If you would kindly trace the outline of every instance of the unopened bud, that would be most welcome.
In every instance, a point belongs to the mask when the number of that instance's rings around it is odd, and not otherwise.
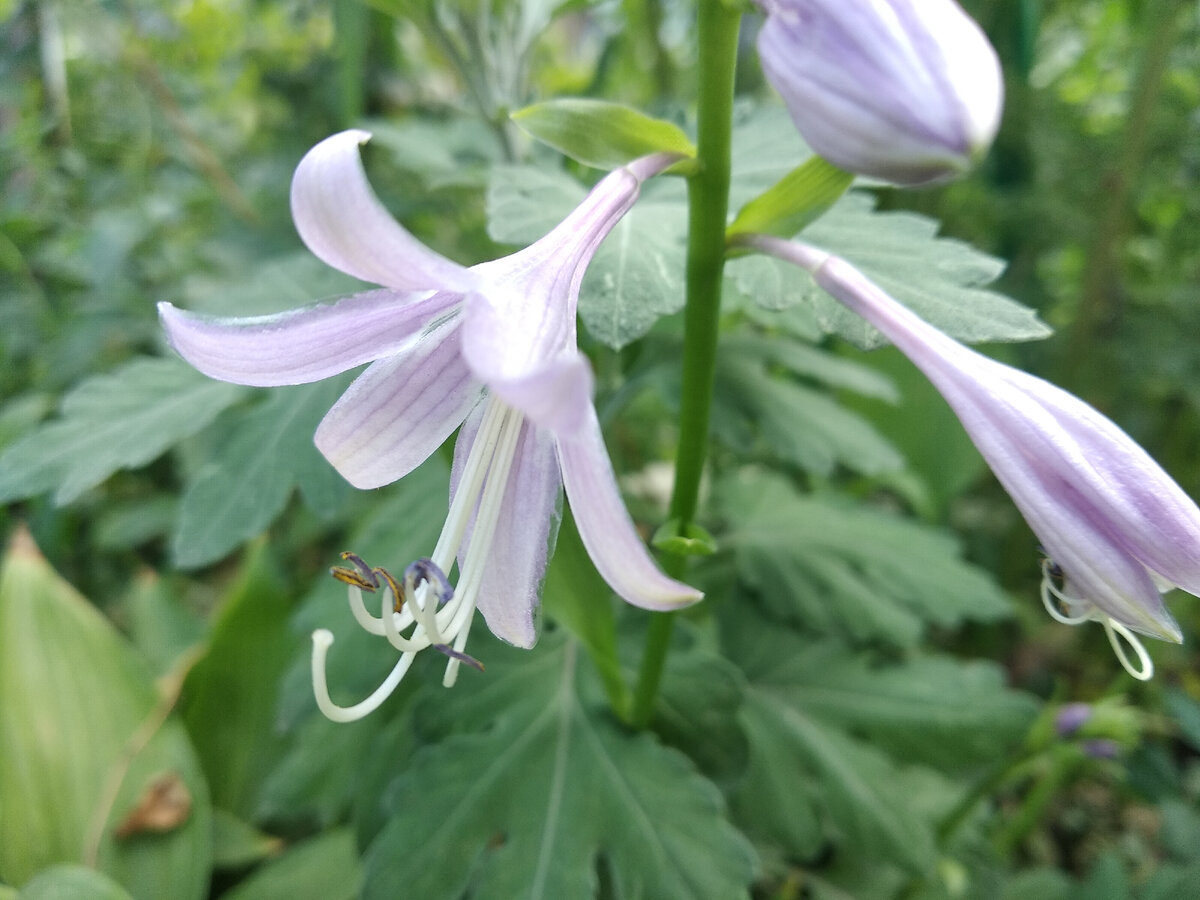
[[[767,78],[783,97],[802,137],[822,157],[847,171],[909,186],[945,181],[963,174],[985,153],[999,127],[1004,88],[997,56],[979,26],[952,0],[759,0],[768,16],[758,38],[759,53]]]

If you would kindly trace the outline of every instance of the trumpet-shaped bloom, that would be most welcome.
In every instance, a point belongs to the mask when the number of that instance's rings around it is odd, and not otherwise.
[[[1043,563],[1042,599],[1055,619],[1070,624],[1096,619],[1103,623],[1121,663],[1139,679],[1151,677],[1152,661],[1129,629],[1172,642],[1182,641],[1181,631],[1164,605],[1160,592],[1174,586],[1200,595],[1200,509],[1148,454],[1117,426],[1086,403],[1046,381],[983,356],[958,343],[905,308],[845,261],[808,245],[755,235],[742,242],[807,269],[822,288],[876,327],[921,369],[952,407],[972,439],[1041,542],[1048,557]],[[1134,648],[1140,664],[1132,666],[1117,635]]]
[[[953,0],[759,0],[768,16],[757,42],[766,77],[783,98],[800,133],[815,151],[846,171],[881,178],[904,186],[943,181],[965,173],[989,147],[999,125],[1004,90],[998,58],[983,33]]]
[[[327,630],[314,633],[314,688],[325,715],[344,722],[368,714],[390,694],[420,650],[431,645],[450,656],[444,684],[454,683],[460,662],[475,663],[463,651],[476,607],[495,634],[516,646],[529,647],[535,642],[538,594],[553,537],[560,491],[565,486],[583,541],[603,578],[624,600],[647,609],[668,610],[697,601],[701,593],[664,575],[647,553],[621,501],[591,399],[592,374],[576,343],[576,304],[583,273],[602,240],[635,202],[642,182],[677,159],[669,153],[646,157],[607,175],[563,222],[538,242],[512,255],[467,269],[422,245],[387,213],[367,181],[357,149],[370,135],[349,130],[326,139],[305,155],[294,176],[291,199],[294,219],[303,241],[321,260],[355,277],[386,286],[325,304],[264,317],[220,319],[185,312],[163,302],[158,311],[172,345],[192,366],[217,379],[258,386],[305,384],[370,362],[322,421],[314,439],[319,450],[355,487],[374,488],[398,480],[419,465],[458,428],[448,518],[431,557],[411,564],[399,580],[349,554],[355,566],[333,570],[349,587],[351,608],[362,627],[389,640],[402,656],[379,690],[351,708],[334,705],[325,687],[324,660],[333,636]],[[379,591],[382,615],[375,617],[363,605],[362,590]],[[457,558],[460,577],[451,589],[448,574]]]

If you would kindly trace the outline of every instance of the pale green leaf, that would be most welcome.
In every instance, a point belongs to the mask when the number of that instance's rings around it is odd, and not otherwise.
[[[185,568],[197,567],[217,560],[248,539],[257,536],[275,520],[298,485],[322,503],[349,493],[349,488],[313,446],[315,428],[346,385],[343,379],[330,379],[312,384],[274,389],[261,404],[243,411],[229,424],[230,438],[214,448],[214,454],[186,488],[172,545],[176,565]],[[330,480],[341,488],[327,485]]]
[[[512,114],[513,121],[529,135],[585,165],[606,170],[615,169],[643,156],[660,152],[676,153],[686,157],[695,156],[695,148],[681,129],[672,123],[650,117],[630,107],[606,101],[581,98],[561,98],[529,106]]]
[[[111,373],[84,381],[63,399],[60,417],[33,430],[6,448],[0,459],[0,502],[55,490],[55,503],[67,504],[120,469],[140,466],[156,458],[172,445],[206,426],[215,416],[242,396],[245,389],[209,379],[177,359],[138,358]]]
[[[680,898],[745,896],[754,874],[754,858],[744,838],[727,823],[719,793],[680,753],[662,746],[648,733],[633,734],[618,728],[604,708],[589,667],[580,662],[578,645],[548,634],[534,653],[502,648],[490,641],[478,653],[488,661],[488,672],[448,694],[437,686],[418,719],[430,744],[415,755],[389,794],[390,819],[368,852],[364,898],[393,898],[397,884],[424,900],[470,895],[476,900],[521,897],[544,900],[594,897],[599,889],[601,857],[614,897]]]
[[[851,186],[854,176],[835,167],[818,156],[811,156],[765,192],[744,205],[726,231],[729,237],[743,233],[769,234],[789,238],[821,216]]]
[[[119,884],[99,871],[84,866],[72,864],[59,864],[40,871],[23,886],[19,896],[21,900],[133,900],[132,896]]]
[[[35,871],[55,862],[91,862],[137,896],[200,898],[207,894],[211,856],[211,814],[206,785],[181,723],[158,713],[159,698],[148,667],[105,618],[53,572],[24,532],[18,532],[0,573],[0,709],[0,760],[0,880],[21,884]],[[175,780],[177,792],[187,797],[184,816],[161,832],[137,829],[118,839],[114,833],[163,778]]]

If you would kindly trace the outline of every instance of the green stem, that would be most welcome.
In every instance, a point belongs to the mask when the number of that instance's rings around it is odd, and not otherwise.
[[[698,172],[688,180],[689,220],[679,441],[670,516],[683,532],[695,517],[701,477],[706,459],[716,359],[729,191],[733,94],[740,13],[726,7],[720,0],[700,0],[698,11],[698,71],[697,130]],[[650,721],[671,637],[673,613],[656,614],[650,628],[635,693],[631,720],[635,727],[644,728]],[[683,574],[687,558],[673,555],[664,561],[664,568],[676,578]]]

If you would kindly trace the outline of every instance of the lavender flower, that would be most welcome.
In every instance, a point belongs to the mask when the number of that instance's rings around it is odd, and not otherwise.
[[[1048,557],[1043,563],[1042,599],[1049,613],[1060,622],[1074,624],[1093,619],[1103,623],[1115,652],[1129,673],[1144,681],[1153,675],[1151,659],[1130,630],[1178,643],[1182,633],[1162,601],[1161,592],[1175,586],[1200,595],[1200,509],[1139,445],[1097,410],[1050,383],[975,353],[917,317],[843,260],[808,245],[757,235],[740,238],[738,242],[808,269],[821,287],[876,327],[921,369],[953,408],[975,444],[1043,544]],[[1134,649],[1140,665],[1131,664],[1118,635]]]
[[[465,268],[423,246],[388,214],[366,180],[357,148],[370,134],[347,130],[320,143],[301,160],[292,185],[292,212],[301,238],[319,258],[343,272],[387,287],[272,316],[232,319],[202,317],[160,303],[160,317],[174,348],[190,363],[213,378],[266,387],[314,381],[371,362],[322,421],[314,438],[320,451],[355,487],[374,488],[400,479],[423,461],[458,428],[449,514],[432,556],[409,565],[402,582],[348,554],[355,567],[333,570],[348,584],[351,609],[364,629],[385,637],[402,654],[393,671],[372,695],[350,708],[334,705],[327,692],[323,667],[332,636],[327,630],[314,633],[313,676],[318,705],[329,718],[346,722],[370,713],[393,691],[419,651],[431,645],[450,656],[444,683],[452,685],[461,662],[474,663],[463,651],[476,607],[497,637],[526,648],[536,640],[535,614],[561,488],[565,486],[584,544],[607,583],[628,602],[653,610],[674,609],[701,599],[701,593],[664,575],[652,561],[623,506],[591,399],[592,370],[576,344],[576,307],[581,277],[601,241],[635,202],[642,182],[678,158],[667,153],[646,157],[609,174],[561,224],[534,245],[504,258]],[[361,593],[382,588],[380,618],[366,611]],[[452,589],[446,575],[457,557],[460,576]]]
[[[983,33],[953,0],[758,0],[768,16],[758,38],[759,54],[768,80],[782,96],[801,135],[818,154],[845,170],[910,186],[946,180],[964,174],[986,151],[998,129],[1004,93],[998,59]]]

